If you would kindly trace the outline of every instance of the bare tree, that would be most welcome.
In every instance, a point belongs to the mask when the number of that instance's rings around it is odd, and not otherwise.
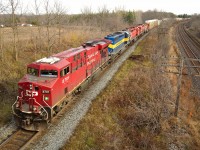
[[[51,55],[52,51],[52,47],[53,47],[55,41],[54,41],[55,39],[54,38],[56,34],[56,33],[51,34],[50,32],[50,28],[53,23],[54,20],[55,22],[55,15],[53,15],[53,11],[50,6],[50,0],[44,0],[45,16],[46,31],[47,37],[47,47],[48,55]]]
[[[89,15],[92,14],[92,8],[90,7],[83,7],[85,8],[81,9],[81,13],[85,15]]]
[[[40,2],[39,4],[38,0],[34,0],[34,7],[35,13],[34,11],[35,15],[35,20],[34,22],[36,26],[37,24],[37,30],[38,32],[34,38],[35,38],[35,43],[34,46],[35,44],[34,52],[35,58],[36,60],[36,55],[37,51],[41,51],[42,49],[42,28],[40,20],[41,15],[40,17],[40,10],[39,12],[40,8]]]
[[[111,22],[109,23],[113,24],[113,29],[114,31],[119,30],[123,28],[124,28],[125,25],[124,24],[122,20],[123,20],[123,13],[125,12],[125,8],[121,6],[122,7],[116,7],[114,12],[112,13],[111,18]]]
[[[17,29],[16,14],[16,10],[18,6],[19,2],[18,0],[9,0],[9,3],[11,7],[11,13],[12,23],[11,27],[13,32],[13,57],[17,62],[18,58],[18,54],[17,43]]]
[[[4,32],[2,28],[0,26],[0,48],[1,52],[0,59],[2,62],[4,60],[4,56],[3,45],[4,41],[3,40],[4,36]]]
[[[3,38],[4,40],[4,30],[2,28],[3,26],[3,24],[1,25],[2,27],[0,27],[0,52],[1,50],[0,55],[0,60],[3,61],[4,57],[3,45],[4,43]],[[4,5],[2,1],[2,0],[0,2],[0,13],[6,12],[5,11],[7,7],[7,6]],[[3,15],[0,19],[1,19],[1,23],[3,19]]]
[[[55,11],[56,23],[58,30],[58,45],[60,49],[61,43],[61,35],[62,25],[62,21],[65,16],[66,11],[64,9],[62,6],[63,5],[59,2],[55,2]]]
[[[135,12],[136,16],[136,23],[138,24],[143,23],[142,16],[143,12],[141,11],[137,11]]]
[[[104,23],[105,20],[109,13],[109,11],[106,6],[105,4],[103,7],[99,7],[98,10],[99,16],[98,20],[100,21],[99,25],[100,24],[101,31],[103,31]]]
[[[90,7],[83,7],[85,8],[81,9],[81,12],[83,16],[83,20],[82,21],[83,25],[91,26],[92,22],[91,24],[92,14],[93,16],[92,8]]]

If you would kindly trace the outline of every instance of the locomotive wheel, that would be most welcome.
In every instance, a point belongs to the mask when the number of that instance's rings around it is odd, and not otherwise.
[[[78,89],[78,91],[80,94],[82,90],[81,85]]]
[[[59,106],[55,106],[54,110],[56,113],[57,114],[61,109],[61,107]]]
[[[72,92],[73,96],[80,94],[82,90],[81,91],[81,86],[77,88],[77,89]]]

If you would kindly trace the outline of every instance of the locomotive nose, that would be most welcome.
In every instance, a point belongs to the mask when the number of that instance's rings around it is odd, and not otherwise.
[[[39,86],[32,83],[23,83],[18,85],[19,89],[19,97],[20,95],[20,94],[23,90],[24,95],[22,96],[27,97],[33,97],[38,96],[39,92],[39,88],[40,90]]]
[[[38,85],[32,83],[24,82],[26,83],[22,83],[18,85],[19,89],[18,103],[17,101],[16,106],[16,107],[21,109],[22,112],[31,113],[32,111],[37,112],[39,111],[37,103],[39,95],[40,95],[39,90],[40,89]]]

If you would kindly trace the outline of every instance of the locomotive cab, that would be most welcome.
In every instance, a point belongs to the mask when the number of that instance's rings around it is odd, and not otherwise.
[[[36,131],[40,130],[44,122],[45,128],[48,122],[50,122],[54,115],[56,115],[70,99],[69,97],[72,93],[81,91],[83,84],[88,84],[89,80],[92,80],[93,75],[99,71],[101,67],[106,66],[108,59],[108,45],[112,42],[105,39],[96,39],[96,40],[85,43],[85,45],[77,48],[72,48],[68,50],[61,52],[50,57],[44,58],[32,63],[27,66],[27,74],[18,82],[19,92],[16,102],[12,106],[14,117],[19,126],[27,130],[32,130]],[[123,45],[123,39],[119,39]],[[120,33],[122,34],[124,38],[124,34]]]
[[[53,114],[52,107],[52,94],[54,94],[53,88],[59,78],[59,71],[56,67],[51,65],[50,63],[46,63],[47,61],[44,62],[40,60],[28,65],[27,69],[27,73],[18,83],[18,94],[16,102],[13,105],[12,110],[13,108],[13,113],[15,118],[19,124],[18,125],[28,130],[40,130],[36,128],[38,126],[31,123],[36,123],[41,124],[41,122],[48,122],[51,118]]]

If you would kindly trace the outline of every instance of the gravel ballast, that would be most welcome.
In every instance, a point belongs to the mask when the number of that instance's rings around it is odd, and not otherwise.
[[[142,38],[127,50],[123,53],[123,55],[118,58],[116,62],[112,64],[108,70],[103,74],[99,80],[95,82],[92,86],[90,86],[86,92],[84,92],[82,97],[79,102],[75,105],[73,109],[72,109],[67,113],[65,115],[58,125],[54,126],[54,125],[50,127],[48,132],[43,136],[35,146],[33,149],[38,150],[38,149],[43,150],[57,150],[61,147],[63,146],[73,133],[76,127],[79,123],[82,118],[84,117],[88,110],[92,102],[96,97],[106,86],[123,63],[130,55],[133,52],[139,41],[141,41],[145,36],[142,37]]]

